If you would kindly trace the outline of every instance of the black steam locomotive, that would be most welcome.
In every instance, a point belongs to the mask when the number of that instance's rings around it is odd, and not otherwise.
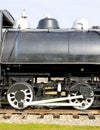
[[[64,29],[60,29],[58,23],[56,19],[46,17],[46,18],[40,20],[37,29],[31,29],[27,26],[24,26],[23,20],[26,20],[26,16],[24,14],[22,17],[17,23],[11,15],[7,10],[1,10],[0,13],[0,108],[6,103],[10,104],[13,108],[18,109],[23,109],[29,106],[33,108],[37,106],[38,107],[44,106],[47,107],[53,107],[70,106],[82,110],[87,109],[91,107],[100,107],[100,29],[84,29],[83,23],[77,23],[80,28]]]

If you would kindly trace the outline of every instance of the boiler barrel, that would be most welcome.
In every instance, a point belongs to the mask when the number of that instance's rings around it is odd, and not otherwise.
[[[45,64],[57,64],[62,63],[60,64],[80,63],[84,63],[88,64],[93,63],[100,63],[100,32],[92,31],[52,31],[54,30],[48,31],[49,30],[40,31],[37,29],[39,31],[18,31],[8,30],[5,34],[4,39],[2,45],[1,58],[1,62],[8,63],[16,63],[21,64],[19,63],[32,64],[38,64],[36,63]]]

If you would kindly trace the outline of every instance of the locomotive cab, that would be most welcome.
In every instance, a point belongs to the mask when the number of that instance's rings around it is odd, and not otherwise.
[[[6,10],[0,10],[0,46],[1,44],[2,37],[3,29],[8,28],[12,28],[14,21],[14,19],[10,13]],[[1,49],[1,45],[0,47]]]
[[[6,10],[0,10],[0,80],[2,76],[1,75],[1,57],[2,43],[3,33],[5,29],[12,28],[14,21],[14,19],[12,15]]]

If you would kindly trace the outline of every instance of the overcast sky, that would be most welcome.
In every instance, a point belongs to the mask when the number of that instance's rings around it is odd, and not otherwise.
[[[0,9],[7,9],[12,14],[15,19],[20,18],[23,9],[26,9],[28,17],[29,20],[32,28],[33,28],[37,27],[38,23],[39,20],[45,16],[45,14],[48,14],[49,17],[52,17],[57,19],[61,28],[72,27],[73,22],[78,18],[84,18],[88,20],[89,22],[90,27],[94,25],[99,25],[100,27],[100,0],[0,0]]]

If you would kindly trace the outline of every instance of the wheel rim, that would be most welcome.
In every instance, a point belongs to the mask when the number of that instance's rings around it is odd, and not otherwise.
[[[70,103],[74,103],[78,104],[78,103],[82,105],[80,106],[74,106],[75,109],[82,110],[89,109],[87,108],[91,107],[92,103],[93,105],[94,97],[87,97],[89,98],[79,99],[70,100],[69,99]],[[73,93],[69,96],[76,96],[80,95],[76,92],[77,93]]]
[[[25,104],[28,102],[31,102],[33,99],[33,94],[31,85],[25,82],[26,83],[16,83],[14,84],[8,89],[7,93],[7,97],[9,104],[13,107],[17,109],[23,109],[27,107],[27,105],[22,105]]]
[[[82,105],[80,106],[74,106],[75,109],[83,110],[87,109],[92,106],[92,105],[94,101],[94,93],[92,89],[90,88],[92,87],[87,84],[83,83],[78,83],[76,84],[71,87],[71,91],[69,95],[70,96],[77,96],[81,95],[85,98],[81,98],[72,100],[70,98],[69,102],[71,103],[75,103],[78,104],[78,103]]]

